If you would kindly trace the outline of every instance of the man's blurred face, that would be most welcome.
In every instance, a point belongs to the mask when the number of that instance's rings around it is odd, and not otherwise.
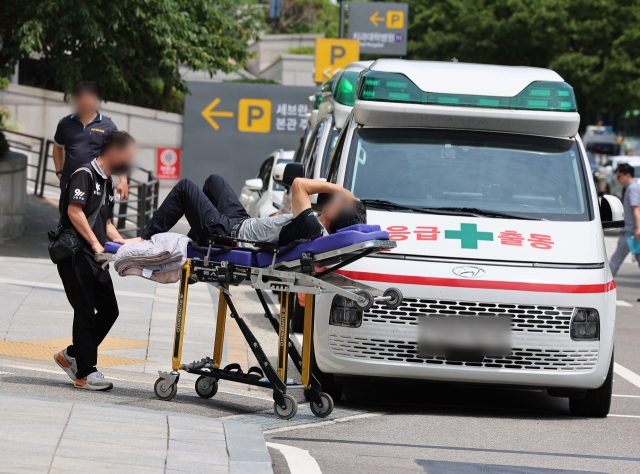
[[[99,100],[97,96],[90,92],[86,91],[82,91],[73,97],[73,104],[77,112],[81,114],[88,114],[93,113],[98,109]]]
[[[353,202],[347,199],[343,198],[339,196],[335,196],[327,203],[326,203],[322,210],[322,215],[326,218],[331,220],[336,218],[344,207],[353,205]]]
[[[628,174],[624,174],[618,171],[616,171],[617,179],[620,185],[625,186],[626,186],[635,178]]]
[[[132,165],[136,150],[136,145],[132,142],[123,148],[113,147],[108,150],[103,157],[109,166],[112,175],[118,175],[127,174]]]

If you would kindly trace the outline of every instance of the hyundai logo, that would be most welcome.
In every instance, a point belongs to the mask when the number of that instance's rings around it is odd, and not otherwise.
[[[453,273],[460,277],[469,278],[476,278],[484,276],[487,273],[483,269],[473,266],[461,266],[453,269]]]

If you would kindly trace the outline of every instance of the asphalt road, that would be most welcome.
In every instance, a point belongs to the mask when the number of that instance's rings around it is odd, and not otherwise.
[[[278,420],[273,414],[270,393],[259,390],[248,391],[242,386],[224,385],[212,400],[200,400],[193,389],[193,379],[182,377],[176,398],[170,402],[158,401],[153,394],[154,376],[133,374],[113,369],[103,371],[114,380],[115,388],[109,393],[95,393],[74,389],[69,378],[52,363],[0,356],[0,392],[124,405],[259,423],[268,442],[307,450],[323,473],[426,472],[430,474],[487,472],[529,474],[588,473],[640,473],[640,388],[616,374],[611,415],[605,419],[584,419],[571,417],[566,399],[553,398],[541,391],[508,390],[474,386],[437,384],[369,385],[340,403],[328,420],[316,419],[303,401],[301,392],[296,394],[300,403],[300,413],[291,421]],[[640,271],[635,265],[624,263],[617,280],[619,302],[616,333],[616,362],[640,375],[640,288]],[[313,472],[290,469],[285,456],[277,450],[271,449],[275,473]]]

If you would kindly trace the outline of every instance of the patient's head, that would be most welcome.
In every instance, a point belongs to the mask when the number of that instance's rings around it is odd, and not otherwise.
[[[104,139],[101,148],[100,157],[104,162],[111,175],[120,175],[125,174],[129,171],[132,164],[135,152],[135,141],[131,135],[124,131],[111,131]]]
[[[324,206],[322,213],[323,220],[328,224],[327,230],[332,234],[343,228],[358,224],[367,224],[366,206],[360,201],[355,201],[337,197]]]

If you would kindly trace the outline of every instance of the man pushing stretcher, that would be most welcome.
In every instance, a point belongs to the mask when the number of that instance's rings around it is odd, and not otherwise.
[[[214,235],[251,241],[270,242],[283,246],[298,241],[310,240],[325,235],[331,234],[342,228],[357,224],[366,224],[366,207],[351,192],[341,186],[323,181],[300,178],[296,178],[292,185],[292,214],[261,218],[250,218],[228,183],[221,176],[213,174],[207,179],[202,190],[190,180],[182,179],[171,191],[142,233],[141,240],[146,240],[158,233],[168,232],[184,214],[191,228],[188,236],[195,241],[206,241],[207,237]],[[334,195],[333,199],[325,205],[321,215],[317,216],[311,209],[310,194],[326,193]]]

